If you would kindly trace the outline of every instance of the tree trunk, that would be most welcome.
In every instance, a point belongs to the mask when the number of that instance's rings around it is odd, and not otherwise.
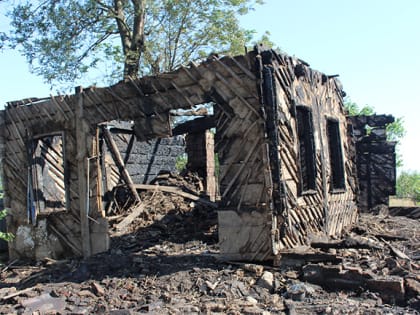
[[[124,80],[134,79],[138,77],[140,61],[142,52],[144,48],[144,41],[145,33],[144,35],[145,18],[146,0],[132,0],[134,8],[134,17],[132,33],[131,40],[131,44],[128,50],[125,55],[124,74]]]
[[[114,8],[116,15],[115,17],[121,39],[123,49],[123,53],[125,58],[124,65],[124,80],[127,81],[138,77],[141,54],[144,49],[144,36],[145,38],[144,30],[145,20],[146,0],[131,0],[134,11],[133,26],[128,25],[124,10],[125,2],[124,0],[114,0]]]

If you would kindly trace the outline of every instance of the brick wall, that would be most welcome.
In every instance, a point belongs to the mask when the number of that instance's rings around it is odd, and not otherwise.
[[[132,149],[126,164],[127,169],[134,183],[148,183],[161,171],[176,171],[176,161],[177,157],[185,153],[185,141],[183,136],[175,136],[175,137],[155,139],[145,142],[134,141]],[[123,159],[125,159],[129,145],[131,135],[117,133],[113,133],[113,137],[119,148]]]

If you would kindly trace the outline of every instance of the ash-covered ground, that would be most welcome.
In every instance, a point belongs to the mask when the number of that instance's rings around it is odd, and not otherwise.
[[[136,218],[124,232],[112,230],[110,251],[85,259],[45,260],[38,262],[13,261],[2,265],[0,291],[0,314],[7,314],[364,314],[418,314],[420,307],[420,221],[403,217],[389,216],[385,208],[377,215],[363,214],[353,229],[341,239],[326,243],[315,243],[310,247],[302,248],[283,254],[281,261],[262,264],[226,261],[219,254],[217,242],[217,211],[212,207],[177,195],[156,190],[142,193],[142,200],[148,210]],[[110,218],[110,225],[116,227],[126,214],[122,210]],[[179,184],[169,178],[165,185]],[[189,185],[188,191],[193,192],[196,187]]]

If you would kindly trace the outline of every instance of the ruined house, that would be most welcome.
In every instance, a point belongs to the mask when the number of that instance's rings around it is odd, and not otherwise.
[[[149,178],[158,173],[139,168],[137,180],[127,166],[134,142],[149,143],[144,147],[138,146],[138,155],[148,155],[145,165],[151,165],[150,159],[156,159],[156,151],[150,155],[150,148],[165,142],[170,145],[162,156],[171,156],[172,135],[185,134],[189,168],[198,172],[205,180],[205,192],[210,200],[218,199],[219,238],[221,253],[230,259],[267,260],[279,255],[281,251],[305,244],[321,237],[336,237],[351,226],[357,218],[357,170],[355,160],[356,153],[352,126],[357,124],[347,119],[343,104],[343,90],[337,78],[311,69],[305,61],[259,47],[245,55],[234,57],[213,57],[199,64],[193,62],[170,73],[145,77],[104,88],[77,88],[74,95],[22,100],[9,103],[0,115],[1,166],[5,194],[4,203],[9,212],[7,230],[16,236],[9,244],[10,256],[34,258],[72,256],[88,256],[109,249],[106,196],[115,188],[118,176],[122,178],[132,196],[137,197],[136,184],[147,185]],[[176,109],[188,109],[199,104],[213,104],[213,114],[173,127],[169,112]],[[214,157],[217,152],[220,166],[216,181]],[[120,127],[115,121],[132,122],[132,126]],[[123,151],[115,137],[123,139],[126,147]]]

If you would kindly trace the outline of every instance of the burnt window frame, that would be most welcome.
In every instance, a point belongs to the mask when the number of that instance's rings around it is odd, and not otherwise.
[[[299,187],[299,191],[300,195],[316,194],[317,176],[316,151],[314,122],[312,110],[309,106],[301,105],[296,105],[296,123],[298,142],[298,151]],[[302,128],[302,124],[306,123],[309,128]],[[304,154],[301,154],[303,150]]]
[[[70,196],[68,176],[68,168],[66,156],[66,135],[65,131],[56,131],[58,132],[53,132],[33,135],[28,138],[29,141],[28,146],[28,184],[32,188],[28,190],[27,203],[28,217],[33,224],[35,224],[38,216],[43,217],[55,213],[60,213],[69,211],[70,207]],[[49,137],[61,137],[61,153],[63,172],[63,178],[62,182],[64,186],[64,195],[63,206],[59,207],[50,207],[46,205],[40,206],[40,199],[39,194],[42,194],[42,190],[38,191],[39,181],[39,176],[38,171],[36,168],[41,161],[37,161],[36,151],[40,141]],[[57,199],[51,202],[59,202]],[[52,163],[48,163],[49,167]]]
[[[340,128],[340,123],[339,119],[332,117],[326,117],[326,134],[328,142],[329,159],[330,173],[330,193],[341,193],[346,191],[346,181],[344,163],[344,158],[342,142]]]

